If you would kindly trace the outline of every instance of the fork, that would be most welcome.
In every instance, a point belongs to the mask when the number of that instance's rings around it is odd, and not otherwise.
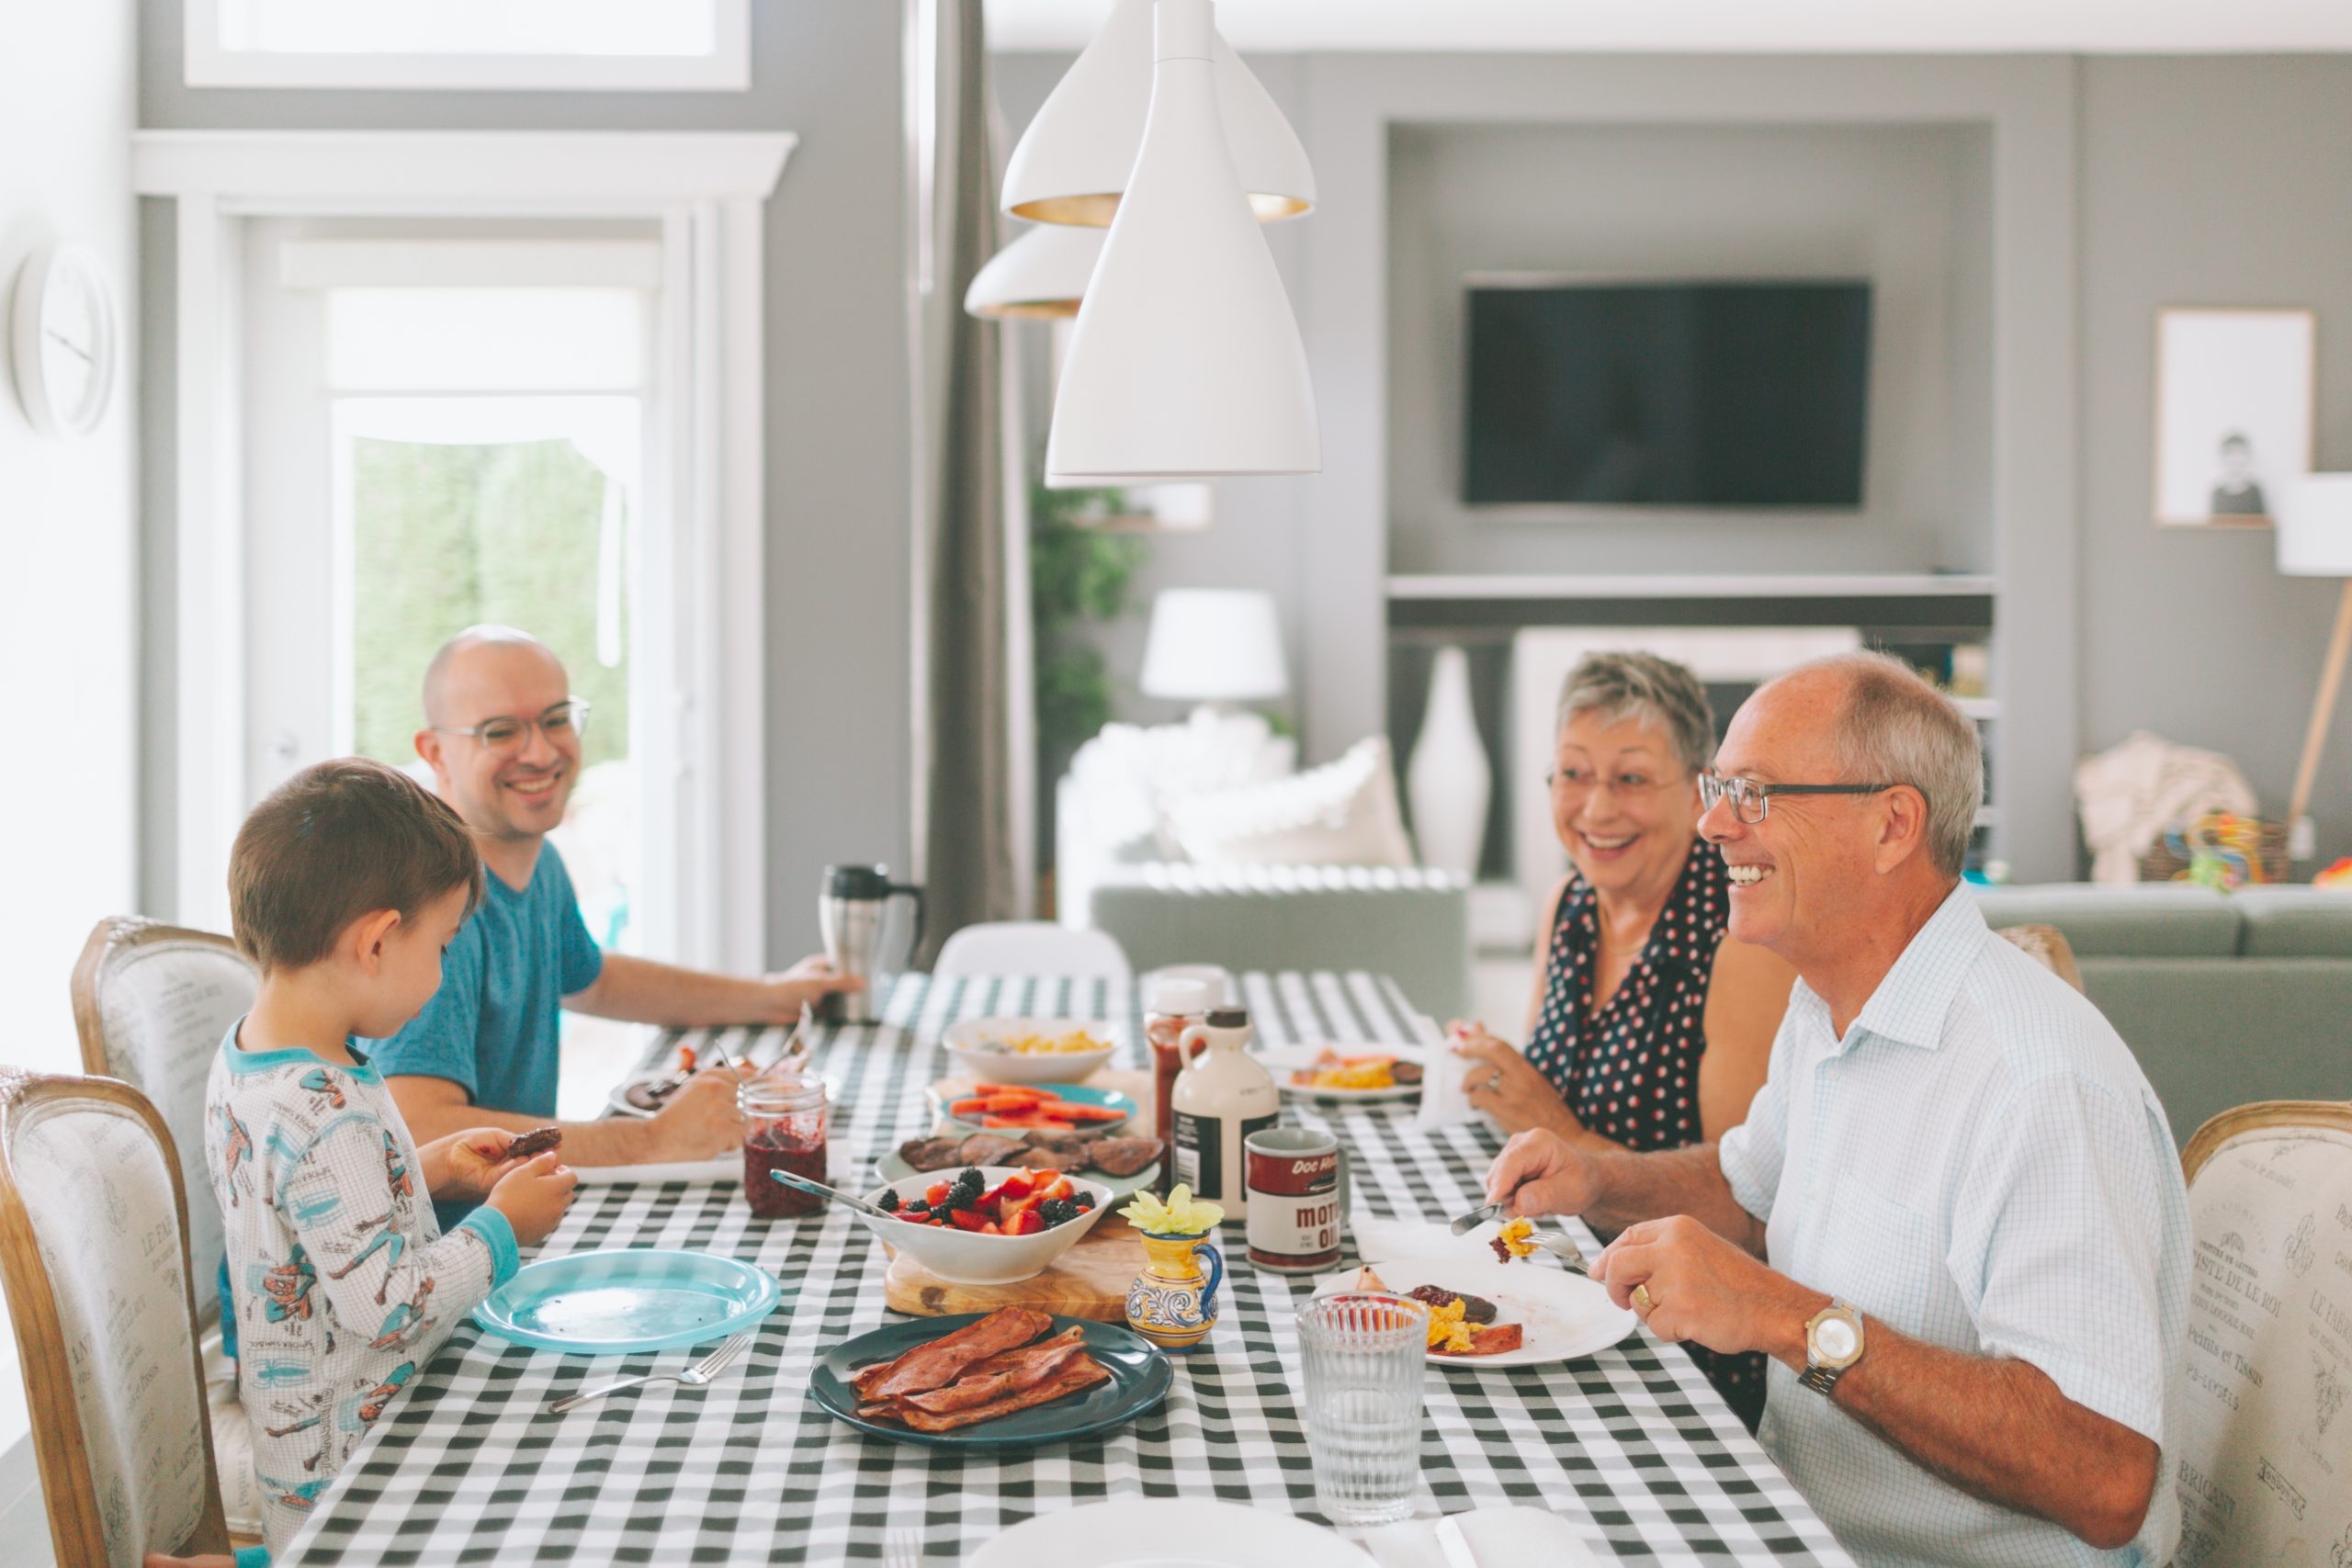
[[[732,1336],[700,1361],[679,1372],[645,1374],[620,1379],[555,1401],[548,1407],[549,1413],[561,1414],[582,1404],[619,1391],[663,1381],[697,1388],[705,1386],[751,1346],[757,1329],[747,1329]]]
[[[1554,1228],[1537,1228],[1526,1238],[1556,1258],[1571,1271],[1589,1276],[1589,1265],[1579,1247],[1565,1231]],[[1501,1222],[1511,1218],[1509,1204],[1488,1203],[1454,1218],[1450,1224],[1452,1235],[1462,1235],[1489,1221]]]
[[[923,1551],[922,1532],[919,1528],[909,1526],[890,1526],[886,1528],[882,1549],[882,1568],[920,1568]]]

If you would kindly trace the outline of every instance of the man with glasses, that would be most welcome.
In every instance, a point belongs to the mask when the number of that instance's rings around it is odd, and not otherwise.
[[[475,626],[445,643],[427,669],[417,750],[432,769],[437,790],[473,830],[488,872],[486,897],[447,950],[441,990],[413,1022],[371,1051],[413,1134],[420,1142],[485,1122],[522,1131],[555,1120],[560,1010],[670,1026],[789,1022],[822,995],[859,985],[812,957],[777,976],[738,979],[597,951],[582,918],[562,860],[545,837],[560,823],[582,765],[581,739],[589,705],[572,695],[563,664],[537,638],[505,626]],[[564,1125],[567,1163],[590,1166],[707,1158],[740,1142],[732,1074],[720,1070],[697,1075],[653,1117]]]
[[[1989,930],[1960,876],[1983,784],[1974,727],[1898,660],[1864,653],[1816,661],[1761,688],[1737,714],[1703,783],[1700,832],[1722,852],[1732,886],[1728,935],[1785,957],[1799,975],[1748,1119],[1713,1144],[1661,1153],[1586,1152],[1540,1130],[1512,1138],[1488,1176],[1489,1197],[1524,1214],[1577,1213],[1618,1235],[1591,1272],[1662,1337],[1771,1357],[1760,1439],[1859,1562],[2161,1564],[2172,1553],[2181,1520],[2165,1457],[2172,1382],[2184,1355],[2191,1244],[2181,1172],[2165,1114],[2125,1045],[2085,998]]]

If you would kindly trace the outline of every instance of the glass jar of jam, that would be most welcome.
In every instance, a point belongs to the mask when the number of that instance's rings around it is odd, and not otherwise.
[[[1149,981],[1145,997],[1144,1032],[1153,1057],[1155,1132],[1162,1145],[1159,1177],[1154,1188],[1163,1197],[1173,1184],[1175,1164],[1172,1087],[1183,1066],[1180,1040],[1186,1028],[1204,1021],[1209,1012],[1223,1002],[1221,988],[1204,979],[1159,975]]]
[[[738,1107],[744,1124],[744,1190],[752,1213],[762,1218],[788,1218],[816,1213],[822,1206],[824,1200],[774,1179],[770,1172],[781,1170],[821,1182],[827,1179],[829,1106],[826,1086],[820,1077],[763,1076],[747,1079],[738,1088]]]

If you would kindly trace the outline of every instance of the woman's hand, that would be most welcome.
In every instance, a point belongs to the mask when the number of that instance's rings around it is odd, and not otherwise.
[[[464,1130],[430,1142],[419,1147],[420,1167],[428,1191],[436,1199],[478,1201],[485,1198],[507,1170],[505,1149],[518,1134],[493,1126]]]
[[[1493,1117],[1507,1135],[1539,1128],[1551,1131],[1573,1144],[1583,1136],[1582,1125],[1544,1076],[1516,1049],[1486,1031],[1483,1024],[1455,1021],[1448,1027],[1452,1052],[1464,1071],[1464,1089],[1472,1108]]]

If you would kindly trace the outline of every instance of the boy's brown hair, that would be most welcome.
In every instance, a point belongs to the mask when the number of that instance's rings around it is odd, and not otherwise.
[[[267,972],[306,966],[326,957],[337,936],[353,921],[375,910],[396,909],[405,920],[453,889],[467,889],[469,915],[483,897],[484,873],[478,849],[458,813],[403,773],[373,761],[349,757],[308,767],[272,793],[249,815],[232,847],[229,873],[232,931],[238,947]]]

